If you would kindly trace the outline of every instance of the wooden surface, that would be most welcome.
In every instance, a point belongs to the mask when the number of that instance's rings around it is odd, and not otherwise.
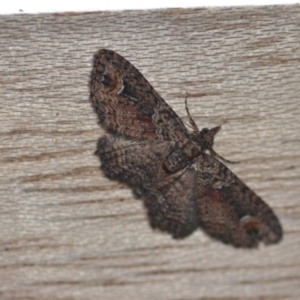
[[[0,299],[245,299],[299,299],[300,289],[300,150],[300,22],[300,5],[288,6],[142,11],[0,16],[0,85],[1,89],[0,108],[1,127],[0,140],[1,161],[0,166],[0,247]],[[186,90],[191,94],[188,100],[190,111],[200,128],[222,125],[222,130],[215,139],[215,150],[228,159],[242,161],[239,165],[228,166],[272,207],[280,219],[284,229],[284,239],[280,244],[253,250],[236,249],[211,239],[198,230],[191,236],[181,241],[175,241],[169,235],[151,230],[141,201],[135,200],[127,186],[106,179],[99,169],[99,160],[93,155],[98,137],[103,134],[88,101],[88,83],[93,54],[99,47],[115,50],[135,65],[181,117],[187,121],[184,105],[184,97]]]

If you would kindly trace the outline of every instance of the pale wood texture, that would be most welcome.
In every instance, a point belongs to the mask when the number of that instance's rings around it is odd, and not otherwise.
[[[300,6],[287,6],[141,11],[0,16],[0,49],[1,53],[0,80],[1,91],[0,108],[1,125],[0,144],[1,158],[0,255],[0,299],[300,299],[300,158],[299,154],[300,142]],[[169,235],[151,231],[142,202],[135,200],[127,186],[106,179],[99,169],[99,161],[93,154],[98,138],[103,134],[88,101],[88,83],[93,53],[100,48],[107,48],[118,52],[135,65],[181,117],[187,121],[183,98],[187,90],[191,94],[188,100],[190,111],[199,127],[224,126],[216,138],[215,150],[228,159],[242,161],[239,165],[228,166],[264,199],[274,210],[280,219],[284,229],[284,239],[280,244],[253,250],[238,250],[211,239],[198,230],[191,236],[181,241],[175,241]]]

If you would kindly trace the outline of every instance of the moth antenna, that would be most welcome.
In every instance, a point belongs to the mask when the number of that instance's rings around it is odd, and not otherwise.
[[[199,130],[196,124],[192,118],[189,111],[187,103],[188,92],[186,92],[185,102],[185,106],[186,110],[189,120],[189,122],[195,132],[199,132]]]
[[[192,126],[188,123],[185,121],[182,122],[189,128],[192,128]]]
[[[210,150],[212,156],[215,156],[221,160],[226,163],[233,164],[237,164],[241,162],[239,161],[233,161],[226,159],[213,150],[214,149],[209,149],[209,152]]]

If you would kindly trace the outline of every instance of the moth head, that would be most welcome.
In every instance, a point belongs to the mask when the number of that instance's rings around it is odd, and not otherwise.
[[[228,160],[223,157],[214,151],[213,146],[214,141],[214,137],[218,132],[221,128],[221,126],[218,126],[211,129],[205,128],[203,128],[199,133],[199,134],[204,140],[204,144],[203,146],[204,150],[208,150],[212,156],[214,156],[218,158],[224,162],[234,164],[239,163],[238,161],[234,161]]]
[[[205,144],[205,148],[209,150],[211,150],[213,146],[214,141],[214,137],[221,128],[221,126],[218,126],[211,129],[205,128],[202,129],[199,134],[204,138]]]

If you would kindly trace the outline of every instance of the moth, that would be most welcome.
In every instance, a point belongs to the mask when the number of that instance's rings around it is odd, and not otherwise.
[[[186,108],[193,131],[189,132],[180,118],[133,65],[114,51],[103,49],[94,54],[90,83],[90,100],[101,125],[108,133],[99,139],[95,154],[100,158],[102,170],[107,177],[124,183],[133,189],[134,194],[143,200],[152,228],[167,232],[177,239],[183,238],[191,234],[199,227],[207,234],[213,238],[236,247],[255,248],[261,241],[266,245],[280,242],[282,235],[282,228],[278,219],[270,207],[235,175],[220,161],[221,157],[213,150],[214,137],[219,130],[220,126],[209,129],[205,128],[199,130]]]

